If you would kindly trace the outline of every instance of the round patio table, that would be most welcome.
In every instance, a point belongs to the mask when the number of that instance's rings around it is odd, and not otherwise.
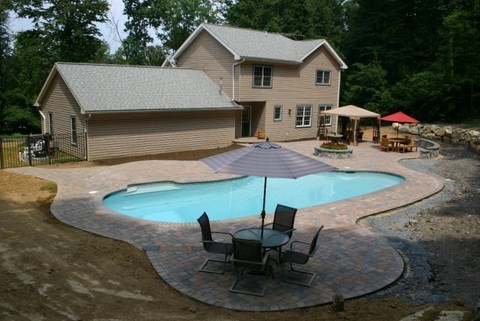
[[[246,228],[235,232],[234,237],[236,238],[252,240],[261,241],[263,248],[280,248],[284,245],[289,242],[289,236],[282,232],[275,230],[269,228],[263,229],[263,239],[261,238],[261,234],[262,228]]]

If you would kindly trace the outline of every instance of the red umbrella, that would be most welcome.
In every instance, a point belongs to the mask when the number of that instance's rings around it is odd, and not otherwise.
[[[388,121],[403,123],[420,123],[420,121],[412,117],[407,115],[401,111],[400,111],[393,114],[386,116],[380,118],[381,120]]]
[[[400,111],[393,114],[379,118],[382,120],[387,121],[389,121],[401,123],[420,123],[420,121],[412,117],[407,115],[401,111]],[[398,127],[397,129],[397,138],[398,136]]]

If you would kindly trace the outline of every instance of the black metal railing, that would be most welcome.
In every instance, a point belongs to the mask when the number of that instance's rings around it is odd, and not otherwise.
[[[61,163],[82,161],[86,160],[86,140],[85,136],[81,135],[72,136],[71,134],[56,134],[54,135],[47,134],[43,135],[34,135],[19,137],[0,137],[0,169],[27,166],[33,166],[45,164]]]

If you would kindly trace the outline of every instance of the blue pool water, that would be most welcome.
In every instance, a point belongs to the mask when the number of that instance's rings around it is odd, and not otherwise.
[[[108,195],[102,200],[105,206],[119,213],[142,219],[166,222],[194,222],[203,212],[207,212],[211,220],[218,220],[256,215],[262,211],[264,177],[242,177],[242,178],[220,181],[184,184],[180,183],[166,182],[130,186],[126,189]],[[396,175],[373,172],[327,172],[307,176],[296,179],[289,179],[269,178],[267,182],[266,213],[272,213],[278,203],[297,208],[313,206],[345,199],[377,191],[403,182],[404,178]]]

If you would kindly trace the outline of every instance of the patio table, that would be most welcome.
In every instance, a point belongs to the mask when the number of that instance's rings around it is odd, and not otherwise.
[[[261,241],[263,249],[275,248],[279,248],[279,260],[276,264],[280,263],[281,255],[281,247],[289,242],[289,237],[287,234],[280,231],[268,228],[263,229],[263,240],[261,236],[262,228],[246,228],[235,232],[234,237],[235,238],[245,239],[250,240]]]
[[[275,248],[279,248],[281,254],[282,246],[286,245],[290,239],[288,235],[282,232],[273,229],[267,228],[263,229],[263,240],[262,237],[262,229],[257,227],[252,228],[247,228],[239,230],[232,236],[240,239],[253,240],[262,242],[262,246],[264,249]]]
[[[284,245],[289,242],[289,236],[281,231],[274,230],[269,228],[263,229],[263,239],[261,238],[261,234],[262,228],[246,228],[235,232],[234,237],[236,238],[252,240],[261,241],[263,248],[280,248]]]
[[[394,151],[398,152],[399,150],[399,145],[406,142],[406,139],[404,138],[388,138],[388,141],[393,144],[394,150]]]
[[[338,143],[338,140],[344,136],[340,134],[328,134],[327,137],[334,143]]]

